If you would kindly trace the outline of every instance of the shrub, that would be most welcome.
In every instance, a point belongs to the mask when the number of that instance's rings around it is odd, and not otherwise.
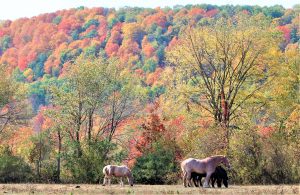
[[[174,162],[175,157],[174,152],[169,149],[163,148],[161,144],[155,142],[153,146],[153,151],[149,151],[142,156],[138,158],[134,167],[133,168],[133,173],[134,179],[136,183],[149,184],[169,184],[177,181],[177,179],[174,180],[174,175],[179,170],[175,161]]]
[[[6,147],[2,149],[0,156],[0,181],[1,183],[22,182],[28,182],[33,180],[33,175],[32,171],[30,167],[22,158],[12,155],[11,151]]]

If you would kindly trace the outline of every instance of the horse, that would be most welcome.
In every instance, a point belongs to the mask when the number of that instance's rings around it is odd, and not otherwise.
[[[181,162],[181,169],[183,173],[183,184],[186,188],[187,186],[187,181],[190,185],[191,175],[191,173],[194,172],[201,174],[206,174],[205,181],[203,187],[208,188],[209,186],[209,181],[211,176],[215,171],[216,167],[221,163],[223,163],[226,167],[230,168],[230,164],[226,156],[221,155],[217,155],[215,156],[208,157],[204,159],[199,159],[189,158]]]
[[[103,168],[103,174],[105,175],[104,177],[103,186],[105,186],[107,182],[110,186],[111,184],[111,178],[112,176],[120,178],[121,186],[124,186],[123,181],[123,177],[127,177],[128,181],[128,184],[129,182],[130,186],[133,186],[133,177],[131,171],[128,167],[124,165],[120,166],[114,165],[108,165]]]
[[[223,167],[219,166],[217,166],[215,171],[211,176],[210,180],[213,188],[215,183],[217,180],[217,186],[220,188],[222,186],[222,182],[227,189],[228,187],[228,176],[226,171]],[[202,177],[206,177],[206,174],[200,174],[193,172],[192,171],[191,176],[194,186],[198,187],[199,186],[198,183],[202,186],[202,182],[201,181]]]

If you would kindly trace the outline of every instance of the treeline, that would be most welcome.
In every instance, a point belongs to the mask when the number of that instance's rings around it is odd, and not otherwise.
[[[247,184],[252,183],[296,183],[300,180],[299,125],[299,32],[299,5],[290,10],[281,7],[189,5],[161,9],[131,8],[115,9],[97,8],[89,9],[81,7],[38,16],[33,18],[2,22],[0,28],[0,143],[0,182],[99,183],[103,180],[102,169],[106,164],[126,164],[132,169],[136,183],[157,184],[181,183],[180,161],[189,157],[202,158],[218,154],[226,154],[235,169],[228,171],[231,183]]]

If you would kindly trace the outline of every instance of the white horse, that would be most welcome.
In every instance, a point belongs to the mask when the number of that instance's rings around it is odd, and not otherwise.
[[[120,178],[121,186],[124,186],[123,181],[123,177],[127,177],[128,181],[128,182],[132,187],[133,185],[133,179],[131,171],[128,167],[124,165],[120,166],[114,165],[108,165],[103,168],[104,179],[103,184],[104,187],[108,182],[108,185],[111,185],[111,178],[112,176]]]
[[[184,160],[181,164],[181,168],[183,172],[183,183],[186,188],[187,186],[187,181],[190,185],[191,175],[191,173],[194,172],[200,174],[206,174],[205,182],[204,183],[203,187],[209,187],[209,181],[211,176],[215,171],[216,167],[221,163],[223,163],[226,167],[230,168],[230,164],[228,160],[225,156],[219,155],[215,156],[213,156],[203,159],[197,159],[191,158]]]

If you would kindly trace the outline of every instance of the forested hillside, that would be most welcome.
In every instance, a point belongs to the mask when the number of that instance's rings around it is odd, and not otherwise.
[[[102,168],[106,163],[126,164],[132,167],[136,183],[177,183],[180,177],[179,162],[186,157],[202,158],[217,154],[227,154],[234,168],[229,174],[233,183],[294,183],[300,180],[299,80],[300,6],[296,4],[292,10],[281,7],[192,5],[169,8],[122,8],[118,10],[105,8],[88,8],[80,7],[13,21],[0,21],[0,182],[75,182],[96,183],[102,180]]]

